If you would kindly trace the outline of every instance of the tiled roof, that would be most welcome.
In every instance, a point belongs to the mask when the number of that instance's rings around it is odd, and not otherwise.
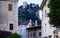
[[[40,29],[41,31],[41,26],[32,26],[34,27],[30,27],[25,30],[35,30]]]

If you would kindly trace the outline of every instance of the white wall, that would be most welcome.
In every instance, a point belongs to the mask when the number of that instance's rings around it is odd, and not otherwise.
[[[54,29],[53,28],[55,27],[50,26],[49,21],[49,17],[47,17],[47,13],[49,13],[49,9],[48,6],[49,0],[47,0],[47,1],[43,8],[42,13],[43,16],[42,21],[42,37],[47,37],[51,35],[52,35],[52,38],[54,38],[53,35],[54,37],[53,33]],[[45,12],[46,9],[46,14]],[[46,25],[45,26],[45,24],[46,24]]]
[[[29,33],[29,38],[41,38],[41,36],[39,36],[39,32],[41,32],[41,30],[40,29],[34,30],[36,29],[32,30],[26,30],[30,32],[26,32],[28,33],[27,36]],[[36,36],[34,37],[33,35],[35,31]],[[28,38],[28,36],[26,37]],[[33,36],[30,36],[31,35]]]
[[[22,38],[26,38],[26,26],[25,25],[20,25],[19,28],[18,32],[19,30],[19,36],[20,34]]]
[[[18,25],[18,8],[17,3],[10,2],[6,1],[0,1],[0,14],[2,14],[1,17],[2,17],[0,21],[3,23],[0,23],[1,29],[2,30],[14,32],[16,32]],[[12,11],[8,11],[8,4],[12,4],[13,7],[12,8],[13,10]],[[13,23],[13,30],[9,30],[9,24],[12,23]]]

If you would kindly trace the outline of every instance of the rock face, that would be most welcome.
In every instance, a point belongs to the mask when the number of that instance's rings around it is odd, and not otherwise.
[[[11,31],[12,32],[16,32],[17,31],[18,23],[18,8],[17,4],[18,0],[13,1],[15,0],[0,0],[0,30]]]

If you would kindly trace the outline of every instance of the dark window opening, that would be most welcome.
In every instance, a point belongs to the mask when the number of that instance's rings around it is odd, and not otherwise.
[[[43,37],[46,38],[48,37]]]
[[[41,32],[39,32],[39,36],[41,36]]]
[[[42,15],[42,20],[43,18],[43,13]]]
[[[30,37],[32,37],[32,33],[30,33]]]
[[[49,37],[50,38],[52,38],[51,34]]]
[[[47,14],[45,9],[45,17],[47,17]]]
[[[56,35],[56,38],[58,38],[58,35]]]
[[[13,30],[13,24],[10,24],[10,30]]]
[[[33,36],[36,36],[35,32],[34,34],[33,32]]]
[[[46,31],[46,23],[45,25],[45,33]]]

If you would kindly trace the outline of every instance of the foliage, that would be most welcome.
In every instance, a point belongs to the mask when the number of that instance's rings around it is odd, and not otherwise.
[[[4,37],[8,36],[12,34],[11,32],[3,31],[0,30],[0,38],[6,38]]]
[[[21,36],[20,36],[16,33],[15,33],[11,35],[6,37],[7,38],[21,38]]]
[[[50,0],[49,4],[48,5],[49,9],[50,7],[50,13],[48,15],[50,19],[49,23],[50,21],[50,25],[51,24],[55,27],[60,27],[60,0]]]
[[[39,10],[39,5],[37,3],[36,5],[31,3],[32,4],[26,4],[28,5],[24,8],[23,9],[23,5],[18,8],[18,19],[19,23],[18,21],[19,24],[25,23],[28,24],[30,19],[31,19],[34,24],[35,20],[37,20],[40,25],[41,23],[41,21],[38,17],[39,14],[37,13]]]

